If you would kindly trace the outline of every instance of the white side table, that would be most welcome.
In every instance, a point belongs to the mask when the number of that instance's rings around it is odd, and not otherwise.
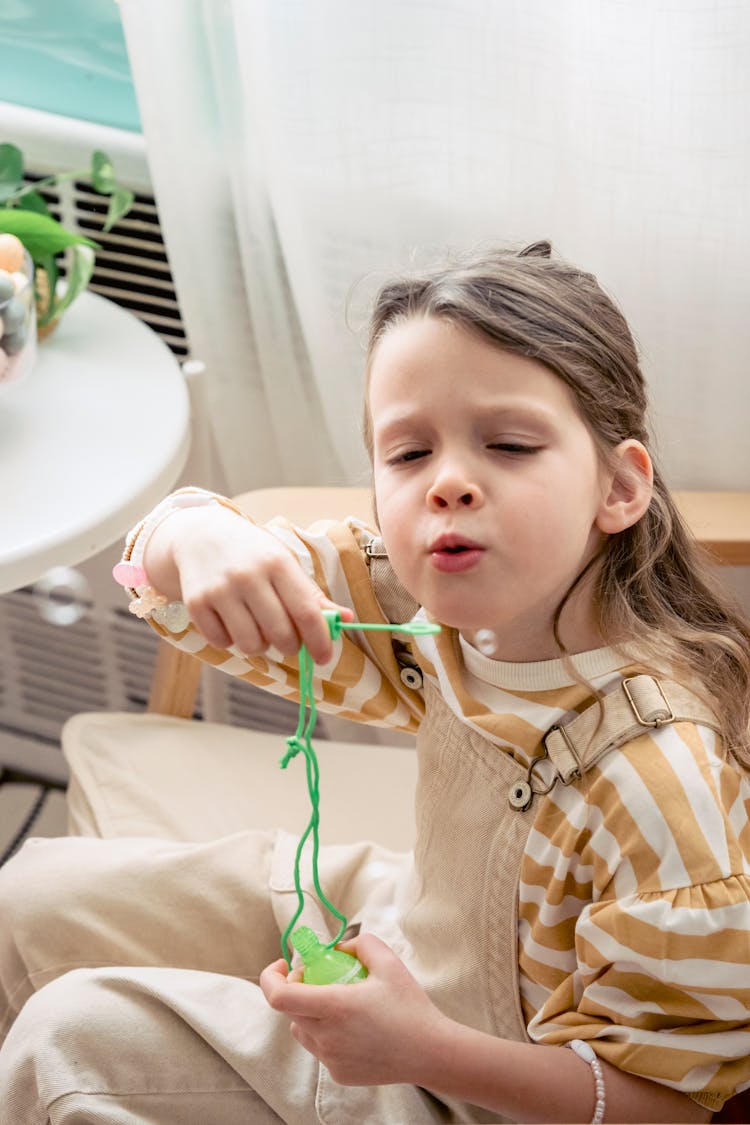
[[[190,442],[190,413],[187,389],[177,360],[157,335],[126,310],[94,294],[85,293],[71,306],[52,335],[40,343],[35,366],[24,381],[0,390],[0,594],[34,582],[55,565],[75,566],[116,541],[173,486],[185,462]]]

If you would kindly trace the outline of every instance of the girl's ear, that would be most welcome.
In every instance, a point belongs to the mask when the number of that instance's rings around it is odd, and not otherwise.
[[[604,477],[604,491],[595,522],[599,530],[606,534],[615,534],[635,524],[647,510],[651,500],[653,487],[653,466],[648,452],[642,443],[634,439],[628,439],[617,446],[612,455],[611,467]]]

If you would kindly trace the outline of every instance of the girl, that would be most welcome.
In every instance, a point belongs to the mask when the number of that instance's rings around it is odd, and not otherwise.
[[[705,1121],[750,1080],[750,924],[746,763],[750,760],[750,632],[711,585],[648,451],[645,393],[634,344],[620,313],[591,276],[552,258],[543,242],[517,255],[501,252],[388,284],[376,300],[368,355],[365,424],[384,554],[359,522],[256,528],[224,499],[190,488],[167,500],[129,536],[122,576],[155,629],[213,664],[286,695],[297,685],[297,649],[306,643],[316,663],[315,695],[331,712],[418,733],[417,844],[413,861],[366,845],[324,850],[322,886],[362,932],[345,945],[366,964],[370,977],[354,986],[310,987],[275,958],[279,932],[297,904],[290,892],[295,840],[254,831],[202,845],[88,839],[29,843],[2,873],[0,973],[10,1025],[27,996],[0,1055],[0,1120],[4,1122],[284,1122]],[[443,625],[437,637],[348,632],[332,641],[321,607],[361,621],[431,619]],[[322,933],[328,924],[311,899],[306,920]]]

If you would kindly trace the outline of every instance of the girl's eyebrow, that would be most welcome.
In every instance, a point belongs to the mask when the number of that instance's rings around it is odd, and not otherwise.
[[[471,410],[477,420],[483,424],[510,425],[529,425],[548,428],[555,424],[556,413],[552,408],[544,404],[529,401],[508,403],[499,402],[480,404]],[[381,438],[397,434],[408,429],[433,424],[424,410],[399,409],[392,412],[386,411],[382,421],[373,418],[373,428]]]

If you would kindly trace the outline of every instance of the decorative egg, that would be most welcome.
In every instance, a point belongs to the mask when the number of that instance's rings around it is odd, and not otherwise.
[[[6,333],[10,334],[16,332],[23,326],[26,319],[26,310],[22,302],[14,297],[2,310],[2,318],[4,322]]]
[[[21,325],[18,329],[12,332],[5,332],[2,343],[3,349],[9,356],[16,356],[21,352],[27,343],[28,335],[25,325]]]
[[[0,306],[4,305],[9,300],[14,296],[16,291],[12,275],[8,272],[0,269]]]
[[[12,273],[21,270],[24,261],[25,251],[23,243],[14,235],[6,233],[0,234],[0,268]]]
[[[33,363],[35,354],[34,303],[33,279],[24,272],[30,264],[29,256],[20,240],[13,236],[1,234],[0,239],[0,380],[3,392],[8,384],[19,382],[25,377]],[[18,252],[20,247],[20,262]]]
[[[17,296],[25,296],[30,288],[30,279],[27,274],[21,271],[16,271],[11,276],[14,286],[15,292]]]

